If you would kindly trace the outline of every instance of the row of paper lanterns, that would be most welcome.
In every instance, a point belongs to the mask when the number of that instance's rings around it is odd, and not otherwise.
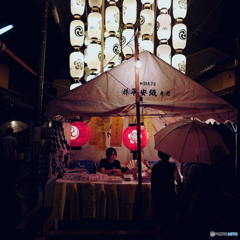
[[[70,74],[73,79],[79,79],[83,77],[84,71],[91,75],[84,79],[88,81],[100,73],[102,55],[100,46],[102,29],[102,15],[98,12],[102,5],[102,0],[88,0],[89,5],[92,9],[87,18],[88,29],[85,33],[85,24],[81,21],[81,17],[84,13],[85,7],[85,0],[71,0],[71,12],[75,19],[70,24],[70,42],[75,51],[70,54]],[[186,25],[181,21],[185,18],[187,9],[187,0],[173,0],[173,15],[177,22],[171,30],[171,18],[168,13],[172,0],[158,0],[157,3],[160,13],[157,19],[157,34],[160,44],[157,48],[157,56],[184,73],[185,73],[184,67],[179,67],[179,63],[184,62],[186,66],[186,59],[182,52],[186,45]],[[106,30],[105,37],[104,64],[105,65],[104,71],[120,63],[119,57],[120,49],[119,39],[117,35],[119,28],[120,13],[119,9],[116,5],[117,0],[108,0],[109,4],[105,11],[105,22]],[[137,18],[137,0],[124,0],[122,18],[126,28],[122,33],[122,50],[125,60],[134,55],[135,51],[134,42],[134,32],[133,27]],[[141,0],[144,9],[140,12],[141,36],[139,43],[139,52],[146,50],[153,53],[154,49],[153,43],[150,38],[153,33],[154,25],[154,13],[151,9],[152,0]],[[178,54],[176,54],[171,58],[171,47],[167,44],[172,32],[172,45]],[[87,47],[83,53],[79,50],[84,43]],[[88,71],[84,65],[87,64]]]
[[[71,136],[70,146],[73,147],[80,147],[87,143],[90,133],[88,125],[83,122],[78,121],[80,122],[74,122],[72,123]],[[126,147],[132,151],[137,151],[137,126],[130,126],[124,130],[123,135],[123,142]],[[143,125],[141,125],[140,132],[141,145],[141,149],[145,148],[148,142],[148,135],[147,131]]]

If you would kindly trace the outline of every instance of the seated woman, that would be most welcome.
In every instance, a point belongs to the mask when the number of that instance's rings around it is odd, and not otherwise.
[[[121,168],[119,160],[116,160],[117,153],[115,149],[111,147],[106,150],[106,158],[102,159],[100,162],[99,168],[101,173],[105,174],[122,173]]]
[[[145,172],[147,172],[151,170],[151,166],[148,161],[144,159],[144,152],[145,151],[141,150],[141,160],[142,164],[143,164],[147,167],[143,169],[141,170]],[[132,169],[133,170],[129,169],[127,171],[128,174],[133,173],[139,171],[137,170],[137,166],[136,164],[136,168]],[[137,154],[137,152],[135,156],[133,153],[133,159],[137,159],[136,160],[138,159]],[[128,160],[125,164],[127,167],[128,165],[129,161]]]

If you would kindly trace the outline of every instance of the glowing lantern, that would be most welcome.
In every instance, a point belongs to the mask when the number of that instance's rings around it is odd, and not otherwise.
[[[140,42],[139,47],[139,53],[143,52],[144,51],[148,51],[152,53],[153,53],[154,47],[154,45],[152,41],[150,40],[144,40]]]
[[[122,50],[125,58],[127,56],[132,56],[135,52],[134,35],[134,30],[132,29],[125,29],[122,33]]]
[[[183,73],[184,75],[186,72],[186,57],[182,54],[175,54],[172,58],[172,66]]]
[[[84,75],[85,82],[86,80],[87,82],[87,78],[90,74],[90,70],[88,66],[87,65],[84,69],[85,74]]]
[[[157,0],[158,9],[160,10],[163,9],[169,9],[171,6],[171,0]]]
[[[126,128],[123,133],[123,142],[126,147],[132,151],[137,151],[137,126],[131,126],[127,128]],[[140,129],[141,148],[141,149],[145,148],[148,142],[148,135],[147,131],[143,125],[142,125]]]
[[[70,54],[69,60],[70,70],[70,74],[72,78],[79,79],[83,76],[84,70],[84,57],[82,53],[80,52],[74,52]]]
[[[70,41],[71,45],[75,48],[79,48],[83,45],[84,37],[84,23],[80,20],[73,20],[70,24]]]
[[[70,90],[72,90],[77,87],[82,85],[82,83],[78,81],[79,82],[76,82],[70,85]]]
[[[118,38],[111,36],[110,37],[106,39],[105,44],[105,54],[106,62],[114,66],[118,59],[118,54],[120,53],[119,42]]]
[[[136,0],[124,0],[123,3],[123,20],[124,24],[129,25],[129,24],[131,25],[135,24],[136,20],[137,13],[136,9],[137,11],[137,4]]]
[[[141,32],[142,36],[147,35],[151,35],[153,33],[154,21],[154,12],[152,10],[148,9],[145,9],[140,12],[140,18]]]
[[[187,9],[187,0],[180,0],[182,1],[177,0],[173,0],[173,15],[175,19],[182,18],[180,19],[184,19],[186,17]]]
[[[173,26],[172,39],[173,48],[176,49],[184,49],[186,47],[187,33],[186,25],[182,23],[177,23],[177,24]]]
[[[164,39],[168,40],[170,38],[171,34],[171,18],[169,14],[160,14],[157,18],[157,36],[159,40],[163,40]]]
[[[90,44],[91,40],[88,35],[88,31],[85,31],[84,34],[84,44],[87,46]]]
[[[89,128],[86,123],[80,122],[73,122],[72,125],[71,133],[71,137],[70,146],[73,147],[79,147],[85,145],[89,138]]]
[[[87,65],[88,63],[88,53],[87,48],[85,48],[84,53],[84,60]]]
[[[97,71],[100,67],[101,59],[100,61],[101,50],[101,46],[99,44],[95,43],[90,43],[88,47],[88,51],[87,49],[88,55],[88,66],[91,71]]]
[[[115,6],[110,6],[106,8],[105,19],[106,29],[108,32],[112,32],[116,33],[118,31],[119,27],[119,8]]]
[[[93,41],[96,41],[101,38],[102,17],[100,13],[96,12],[91,12],[88,16],[87,20],[88,24],[88,34],[89,38]]]
[[[141,0],[141,2],[143,5],[146,4],[152,4],[153,2],[153,0]]]
[[[71,0],[71,12],[73,16],[74,14],[74,17],[79,18],[83,15],[85,8],[85,0]]]
[[[102,0],[89,0],[89,6],[92,8],[97,7],[99,9],[102,5]]]
[[[95,73],[90,73],[92,74],[88,75],[86,82],[87,80],[87,82],[93,79],[97,76]]]
[[[162,44],[158,46],[157,49],[157,56],[164,61],[170,65],[171,65],[171,47],[169,45],[165,44]]]

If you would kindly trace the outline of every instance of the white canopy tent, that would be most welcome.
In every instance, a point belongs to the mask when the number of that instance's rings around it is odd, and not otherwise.
[[[227,120],[237,123],[237,109],[225,101],[209,90],[197,83],[149,52],[144,52],[138,55],[142,65],[139,71],[140,93],[143,98],[143,106],[149,110],[145,115],[148,115],[151,111],[151,115],[166,116],[181,116],[185,118],[196,117],[203,121],[212,118],[219,122],[223,122]],[[98,116],[104,118],[111,115],[126,116],[135,115],[135,97],[134,93],[135,85],[135,62],[133,57],[114,68],[104,73],[81,86],[74,89],[50,102],[47,111],[47,116],[51,118],[60,115],[70,120],[76,116],[80,116],[84,119],[89,119],[93,116]]]
[[[153,134],[161,129],[165,124],[169,124],[184,118],[197,118],[202,121],[213,119],[219,123],[230,121],[236,124],[238,111],[231,105],[206,88],[195,82],[191,79],[149,52],[144,52],[138,55],[142,65],[139,71],[140,93],[142,97],[141,106],[141,115],[145,117],[152,116],[153,121]],[[125,116],[124,128],[128,127],[130,116],[136,116],[135,87],[135,60],[132,58],[88,82],[49,102],[47,110],[47,115],[49,119],[53,119],[59,116],[68,119],[73,119],[80,116],[88,125],[91,117],[96,116],[103,118],[110,116]],[[92,146],[87,143],[78,151],[74,151],[77,160],[93,160],[98,162],[103,157],[105,157],[105,151],[97,151],[96,146]],[[147,146],[144,150],[146,159],[155,161],[158,159],[157,150],[154,150],[154,140],[150,139]],[[124,145],[117,150],[118,158],[122,164],[131,157],[130,151]]]
[[[138,55],[142,65],[139,71],[140,93],[142,97],[141,108],[141,116],[153,116],[153,123],[154,129],[153,134],[161,129],[164,123],[168,124],[183,118],[188,118],[195,117],[203,121],[213,118],[219,123],[229,120],[234,123],[237,123],[237,109],[206,88],[195,82],[191,79],[149,52],[144,52]],[[76,88],[50,102],[47,111],[47,117],[52,118],[60,115],[66,119],[73,119],[77,116],[82,118],[86,123],[92,116],[97,116],[104,118],[111,116],[123,116],[127,117],[136,115],[135,103],[135,59],[131,58],[120,65],[104,73],[83,85]],[[86,160],[90,159],[98,162],[103,157],[105,157],[105,151],[97,151],[95,146],[89,146],[86,143],[81,151],[75,152],[78,156],[73,158],[80,160]],[[145,151],[145,155],[146,159],[156,161],[158,158],[156,150],[154,150],[154,141],[150,139]],[[123,145],[122,149],[118,149],[118,158],[122,164],[131,157],[130,151]],[[124,122],[124,128],[127,128],[129,122]]]

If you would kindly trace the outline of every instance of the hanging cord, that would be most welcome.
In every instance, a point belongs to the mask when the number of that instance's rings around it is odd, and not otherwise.
[[[207,22],[217,10],[221,5],[224,5],[227,0],[223,3],[222,3],[224,0],[222,0],[215,6],[215,7],[202,22],[203,23],[198,24],[200,25],[198,26],[197,27],[191,34],[187,39],[189,39],[192,35],[196,33],[196,31],[206,24]]]

